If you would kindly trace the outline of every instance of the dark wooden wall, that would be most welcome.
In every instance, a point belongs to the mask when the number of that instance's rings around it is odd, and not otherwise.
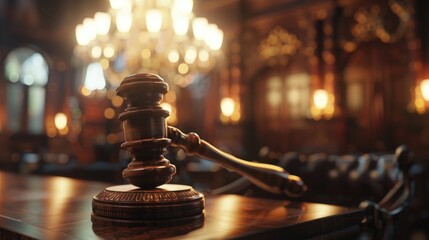
[[[428,53],[427,40],[428,30],[427,3],[421,0],[409,1],[397,1],[409,15],[409,20],[401,23],[398,13],[394,13],[388,1],[322,1],[245,1],[231,1],[223,8],[240,10],[231,15],[225,12],[227,38],[231,41],[238,40],[241,46],[241,95],[243,114],[242,122],[235,126],[218,124],[216,128],[228,130],[232,128],[242,132],[241,139],[236,140],[243,143],[248,154],[255,156],[259,148],[266,146],[278,152],[297,151],[307,153],[325,151],[333,153],[341,153],[375,151],[391,151],[401,144],[407,144],[421,157],[427,156],[429,127],[427,113],[418,114],[413,105],[414,89],[415,83],[425,77],[425,69]],[[334,63],[326,64],[323,57],[318,59],[334,76],[333,85],[335,97],[335,115],[329,119],[313,120],[311,116],[297,118],[291,117],[288,107],[284,102],[275,109],[270,109],[263,103],[267,97],[266,83],[273,76],[285,78],[295,73],[308,73],[311,77],[310,88],[317,87],[319,83],[314,83],[313,76],[319,74],[319,66],[312,63],[313,59],[318,57],[319,51],[327,50],[322,43],[325,38],[332,39],[332,44],[328,50],[335,58]],[[295,54],[289,56],[286,64],[274,64],[261,60],[258,49],[261,43],[275,27],[281,27],[297,37],[303,43]],[[371,11],[379,11],[380,20],[388,31],[391,38],[387,40],[379,36],[373,30],[365,30],[360,34],[352,32],[357,23],[356,14],[360,11],[366,11],[370,18]],[[361,89],[361,106],[357,109],[351,109],[347,94],[350,83],[354,81],[358,81]],[[331,28],[330,34],[318,29],[320,23]],[[347,48],[344,44],[346,40],[354,44],[352,48]],[[315,48],[313,54],[308,54],[308,47]],[[226,141],[229,136],[223,136]]]

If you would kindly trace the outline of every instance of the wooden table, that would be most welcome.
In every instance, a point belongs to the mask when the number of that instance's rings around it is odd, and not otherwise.
[[[364,215],[363,210],[322,204],[294,202],[282,200],[258,199],[232,195],[210,196],[206,195],[206,214],[204,222],[191,226],[182,226],[166,228],[128,227],[116,227],[94,226],[90,219],[92,197],[109,185],[102,183],[77,180],[61,177],[51,177],[23,176],[0,172],[0,239],[151,239],[167,238],[172,239],[224,239],[228,238],[259,239],[299,239],[318,236],[346,236],[359,230],[359,224]]]

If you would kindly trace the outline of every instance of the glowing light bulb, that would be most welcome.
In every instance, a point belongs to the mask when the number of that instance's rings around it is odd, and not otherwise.
[[[176,50],[172,50],[168,55],[168,59],[171,63],[175,63],[178,62],[179,58],[180,58],[179,54]]]
[[[195,48],[193,47],[191,47],[186,50],[184,58],[185,62],[189,64],[193,64],[194,63],[197,56],[197,52]]]
[[[176,35],[181,36],[185,36],[187,33],[189,26],[189,16],[185,14],[174,12],[173,11],[172,16],[173,28]]]
[[[59,112],[61,113],[57,113],[54,118],[55,127],[59,130],[66,128],[67,124],[67,116],[63,113]]]
[[[156,33],[160,31],[162,24],[163,20],[162,13],[160,10],[154,9],[148,9],[146,13],[146,26],[149,32],[154,33]]]
[[[77,43],[82,46],[88,45],[90,41],[88,37],[87,36],[85,26],[84,28],[83,24],[79,24],[78,26],[77,24],[75,31]]]
[[[129,12],[123,11],[119,11],[117,14],[116,18],[116,22],[117,28],[119,32],[126,33],[130,31],[132,24],[132,16]]]
[[[91,18],[85,18],[83,22],[83,25],[85,29],[85,33],[87,38],[91,41],[95,39],[97,35],[96,25],[95,24],[95,20]]]
[[[107,35],[110,29],[111,22],[111,18],[109,14],[107,13],[101,12],[97,12],[96,14],[95,12],[94,18],[96,29],[98,35]]]
[[[328,104],[328,101],[329,97],[327,91],[323,89],[319,89],[315,91],[313,95],[313,100],[314,104],[317,109],[322,110],[326,108]]]
[[[194,20],[193,18],[192,25],[193,34],[196,40],[204,40],[207,28],[208,22],[209,21],[205,18],[195,18]]]
[[[227,117],[231,117],[233,115],[235,108],[235,103],[233,99],[227,97],[222,99],[220,104],[221,108],[222,114]]]
[[[425,101],[429,101],[429,79],[426,79],[421,81],[420,85],[422,96]]]

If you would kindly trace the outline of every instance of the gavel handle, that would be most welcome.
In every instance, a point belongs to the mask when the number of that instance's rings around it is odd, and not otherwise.
[[[308,189],[300,177],[289,174],[283,170],[283,168],[273,165],[246,161],[235,157],[218,149],[202,139],[195,133],[185,134],[178,129],[170,126],[168,126],[168,138],[171,138],[171,146],[182,147],[189,154],[193,154],[205,159],[211,160],[225,168],[232,170],[245,177],[251,182],[261,188],[271,193],[278,194],[284,193],[285,194],[292,197],[299,197]]]

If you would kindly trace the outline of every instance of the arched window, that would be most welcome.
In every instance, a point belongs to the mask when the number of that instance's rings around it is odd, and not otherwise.
[[[21,132],[35,134],[41,134],[44,129],[45,96],[46,92],[45,87],[48,81],[48,66],[45,60],[41,54],[29,48],[18,48],[9,53],[5,61],[5,76],[8,81],[7,88],[7,125],[10,132]]]

